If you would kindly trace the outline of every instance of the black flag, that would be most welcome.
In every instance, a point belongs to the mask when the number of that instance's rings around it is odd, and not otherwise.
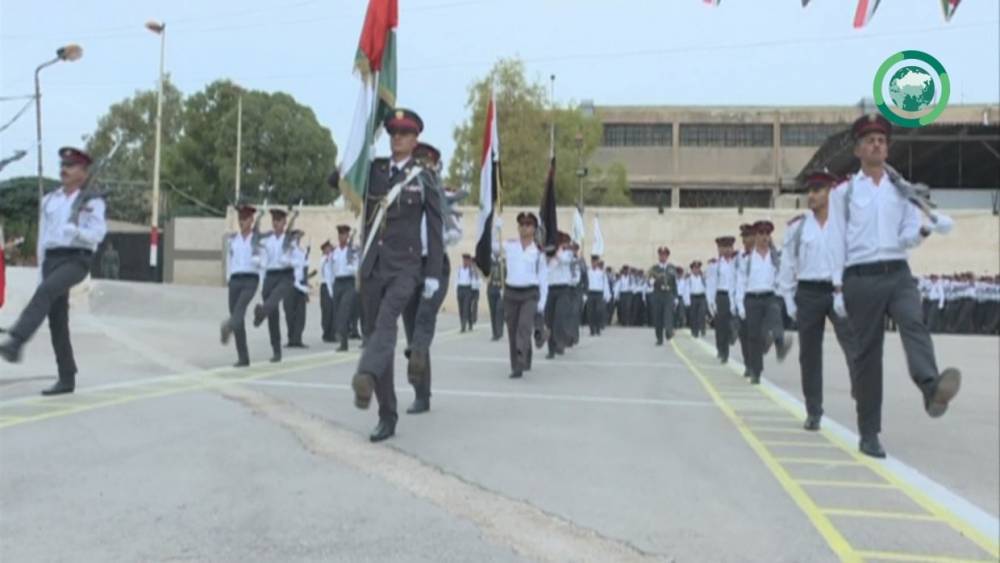
[[[557,219],[556,198],[554,180],[556,161],[554,153],[550,162],[550,167],[547,178],[539,214],[540,226],[539,232],[537,233],[540,243],[547,253],[551,254],[555,252],[557,245]]]

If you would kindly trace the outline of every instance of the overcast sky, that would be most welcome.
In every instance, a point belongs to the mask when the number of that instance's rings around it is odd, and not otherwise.
[[[950,24],[943,21],[939,0],[885,0],[867,29],[853,30],[854,0],[815,0],[804,10],[799,0],[727,0],[716,9],[696,0],[400,0],[399,55],[399,103],[419,111],[427,125],[424,138],[451,154],[453,127],[466,118],[467,87],[502,57],[522,57],[532,78],[544,81],[556,74],[556,98],[563,103],[591,98],[598,105],[746,104],[765,105],[853,104],[870,95],[874,72],[888,55],[907,48],[928,51],[944,64],[952,80],[952,103],[998,103],[1000,84],[1000,0],[964,0]],[[183,94],[193,94],[215,79],[228,78],[248,88],[287,92],[314,110],[343,150],[358,88],[351,68],[367,1],[357,0],[216,0],[126,1],[0,0],[0,97],[32,94],[34,68],[63,44],[75,41],[85,47],[83,60],[51,66],[42,73],[46,175],[56,175],[56,148],[80,142],[111,104],[156,85],[159,42],[142,24],[152,18],[167,22],[166,68]],[[0,177],[34,174],[35,121],[31,109],[0,136],[0,159],[21,148],[30,155],[0,172]],[[0,125],[7,122],[25,101],[0,101]]]

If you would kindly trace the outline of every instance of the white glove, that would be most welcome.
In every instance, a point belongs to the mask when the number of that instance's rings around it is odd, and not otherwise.
[[[545,309],[544,304],[540,303],[539,303],[536,310],[536,313],[540,315],[544,315],[544,311]]]
[[[331,299],[333,298],[334,294],[333,288],[332,286],[328,284],[324,284]]]
[[[847,318],[847,313],[843,295],[842,291],[834,293],[833,308],[836,315],[841,318]]]
[[[493,223],[495,228],[495,229],[499,230],[502,226],[503,222],[501,217],[495,215]]]
[[[62,233],[66,238],[75,239],[79,232],[79,229],[77,225],[72,223],[68,223],[62,227]]]
[[[740,306],[737,307],[738,311],[738,315],[740,319],[745,321],[746,319],[746,312],[744,307],[738,307]]]
[[[284,255],[280,258],[279,263],[284,266],[290,266],[292,263],[291,257],[288,256],[288,255]]]
[[[787,295],[783,297],[786,308],[787,314],[791,319],[796,319],[797,307],[792,296]]]
[[[440,283],[438,279],[429,277],[424,279],[424,287],[422,295],[424,299],[431,299],[435,294],[440,287]]]
[[[310,292],[309,291],[308,287],[302,284],[293,284],[294,288],[300,292],[304,294],[308,294]]]
[[[934,214],[930,229],[934,232],[944,235],[950,233],[954,226],[954,222],[952,218],[947,215],[941,214]]]
[[[262,260],[260,256],[259,256],[254,255],[251,259],[251,263],[255,266],[253,267],[259,268],[262,264]]]

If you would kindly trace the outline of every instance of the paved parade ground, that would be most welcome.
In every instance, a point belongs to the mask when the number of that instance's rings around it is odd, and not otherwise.
[[[844,359],[829,330],[826,342],[826,416],[821,434],[803,432],[796,350],[782,366],[767,357],[763,385],[753,388],[742,379],[742,365],[719,366],[708,338],[698,342],[683,331],[668,345],[655,347],[652,330],[611,327],[599,338],[588,337],[553,361],[536,352],[534,368],[523,380],[509,380],[506,342],[490,342],[487,315],[472,333],[459,334],[457,317],[442,314],[433,351],[433,411],[417,416],[401,414],[396,437],[378,446],[367,442],[377,414],[353,408],[350,383],[357,361],[357,340],[347,354],[319,341],[318,304],[311,302],[305,340],[312,348],[287,353],[282,364],[269,364],[266,329],[250,330],[251,369],[235,370],[233,350],[218,343],[218,323],[225,315],[225,290],[94,281],[73,297],[71,328],[80,371],[75,395],[43,399],[37,393],[54,380],[55,366],[45,328],[28,346],[24,364],[0,364],[0,561],[790,561],[996,561],[1000,506],[1000,436],[997,337],[935,336],[939,364],[963,369],[963,389],[943,419],[927,418],[917,389],[908,379],[898,336],[887,335],[883,442],[890,456],[885,462],[859,456]],[[396,362],[401,411],[412,398],[401,353]],[[0,313],[0,326],[10,326],[21,306],[16,297]],[[11,270],[12,295],[35,275],[31,270]]]

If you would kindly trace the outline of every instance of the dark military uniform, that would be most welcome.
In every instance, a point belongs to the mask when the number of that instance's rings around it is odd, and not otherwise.
[[[649,276],[653,278],[653,290],[650,296],[650,305],[652,312],[652,321],[654,325],[657,345],[662,345],[665,336],[668,341],[672,338],[674,331],[673,313],[675,300],[677,295],[677,273],[674,265],[658,263],[649,270]]]

